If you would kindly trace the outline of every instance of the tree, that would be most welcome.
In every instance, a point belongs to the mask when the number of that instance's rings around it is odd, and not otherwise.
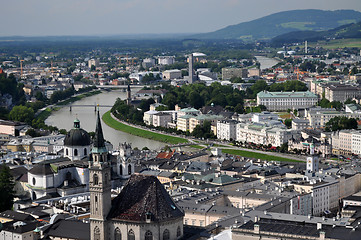
[[[13,178],[10,173],[10,169],[3,163],[0,167],[0,200],[1,198],[0,205],[0,212],[11,209],[13,205],[14,193],[15,195],[14,188],[15,184]]]
[[[291,128],[292,124],[292,119],[286,119],[285,118],[284,123],[287,127],[287,128]]]
[[[16,106],[10,111],[9,116],[10,119],[16,121],[25,122],[29,124],[31,124],[32,121],[34,117],[34,113],[33,109],[25,106],[23,106],[19,105],[21,106]]]
[[[26,135],[28,135],[32,137],[39,137],[40,135],[35,129],[31,128],[26,131]]]
[[[340,117],[335,117],[330,119],[329,122],[326,123],[326,131],[336,131],[346,129],[357,129],[358,126],[357,121],[356,119],[352,118],[348,118],[344,116]]]

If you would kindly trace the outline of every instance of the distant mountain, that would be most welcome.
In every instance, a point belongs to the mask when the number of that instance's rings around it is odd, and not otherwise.
[[[195,35],[191,37],[202,39],[242,39],[246,40],[265,39],[270,39],[282,34],[288,33],[294,31],[318,31],[327,30],[350,23],[355,23],[361,21],[361,12],[350,10],[322,11],[324,10],[293,10],[291,11],[286,11],[277,13],[251,21],[229,26],[213,32]]]
[[[354,23],[341,26],[330,30],[324,31],[297,31],[283,34],[272,39],[272,44],[279,45],[287,43],[297,43],[307,41],[311,42],[315,42],[320,40],[335,39],[361,38],[361,22],[357,22],[359,23]]]

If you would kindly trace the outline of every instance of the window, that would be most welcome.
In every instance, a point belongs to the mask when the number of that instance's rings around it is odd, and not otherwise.
[[[94,174],[93,177],[93,185],[98,185],[99,184],[99,180],[97,174]]]
[[[123,176],[123,169],[121,164],[119,168],[120,172],[119,170],[121,176],[122,174]]]
[[[164,229],[163,236],[163,240],[169,240],[170,238],[170,233],[168,229],[166,229],[165,231]]]
[[[114,232],[114,240],[121,240],[121,232],[119,228],[116,228]]]
[[[87,155],[87,150],[88,149],[84,148],[84,155]]]
[[[68,150],[67,148],[66,151],[66,155],[69,155]]]
[[[133,230],[131,230],[133,229],[129,230],[128,235],[128,239],[126,240],[135,240],[135,235]]]
[[[128,166],[128,175],[131,175],[132,173],[132,168],[130,164]]]
[[[33,185],[37,184],[36,183],[36,180],[34,176],[32,180]]]
[[[178,226],[177,231],[177,237],[180,237],[181,235],[181,230],[180,226]]]
[[[100,229],[97,227],[95,227],[94,232],[94,240],[100,240]]]
[[[153,236],[151,231],[148,230],[145,234],[145,240],[153,240]]]
[[[74,151],[74,156],[77,156],[78,154],[78,150],[76,148]]]

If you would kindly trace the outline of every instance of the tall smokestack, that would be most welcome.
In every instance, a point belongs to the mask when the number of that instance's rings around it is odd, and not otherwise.
[[[306,39],[305,44],[305,53],[308,54],[308,43]]]
[[[194,79],[194,72],[193,65],[194,61],[193,58],[193,54],[192,52],[189,56],[189,77],[188,81],[191,85],[193,83]]]

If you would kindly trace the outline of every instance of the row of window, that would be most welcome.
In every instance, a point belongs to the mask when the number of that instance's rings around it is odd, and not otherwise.
[[[78,149],[74,149],[74,154],[72,155],[77,156],[78,156]],[[84,155],[87,155],[87,150],[85,147],[83,153],[84,151]],[[69,153],[68,149],[66,149],[66,150],[66,154],[68,157]]]
[[[121,232],[119,228],[116,228],[114,231],[114,240],[122,240],[122,236]],[[131,229],[130,229],[127,234],[127,240],[135,240],[135,234],[133,230]],[[165,240],[169,240],[170,238],[170,232],[167,228],[163,231],[163,235],[162,239]],[[100,229],[97,227],[95,227],[94,232],[94,239],[96,240],[100,240]],[[153,240],[153,235],[151,231],[149,230],[147,231],[146,232],[144,238],[146,240]],[[177,237],[180,237],[181,235],[181,230],[179,226],[177,229]]]

